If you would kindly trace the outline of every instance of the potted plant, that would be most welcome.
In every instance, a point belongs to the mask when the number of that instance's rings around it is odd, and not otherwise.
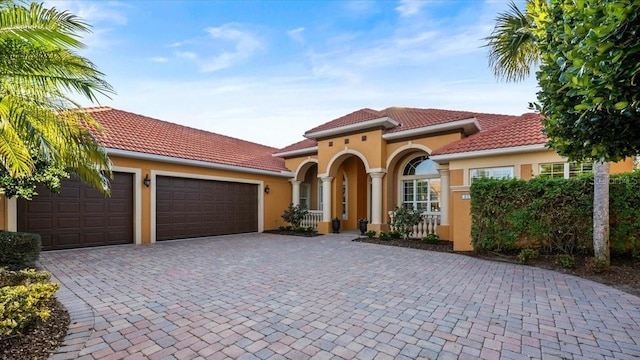
[[[367,232],[368,219],[364,218],[363,219],[359,219],[358,224],[361,235],[365,235],[366,230]]]
[[[339,233],[340,228],[341,224],[341,220],[338,218],[336,217],[332,219],[332,227],[333,233]]]

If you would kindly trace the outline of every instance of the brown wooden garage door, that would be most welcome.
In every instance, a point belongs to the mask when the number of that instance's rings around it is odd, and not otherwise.
[[[159,176],[156,180],[156,241],[164,240],[252,232],[258,232],[258,186],[253,184]]]
[[[133,243],[133,174],[123,173],[114,173],[114,178],[111,183],[111,198],[106,198],[98,190],[89,187],[75,178],[63,181],[60,194],[51,194],[46,188],[38,187],[38,195],[31,200],[18,200],[18,231],[32,232],[41,234],[43,250],[63,249],[94,246]]]

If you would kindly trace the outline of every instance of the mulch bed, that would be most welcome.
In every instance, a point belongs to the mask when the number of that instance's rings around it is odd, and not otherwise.
[[[434,244],[426,243],[420,240],[416,239],[396,239],[382,240],[375,238],[360,237],[360,238],[352,240],[358,242],[363,242],[375,244],[385,245],[409,248],[426,250],[442,252],[453,252],[453,246],[452,242],[448,241],[441,240]]]
[[[320,236],[323,234],[319,234],[315,231],[311,232],[312,231],[298,232],[300,231],[287,230],[265,230],[264,233],[293,236],[306,237],[313,237]]]
[[[27,360],[46,360],[54,350],[60,347],[66,335],[70,320],[67,312],[63,305],[56,299],[52,298],[50,303],[51,315],[46,321],[38,321],[34,324],[23,331],[24,336],[5,339],[0,340],[0,359]]]

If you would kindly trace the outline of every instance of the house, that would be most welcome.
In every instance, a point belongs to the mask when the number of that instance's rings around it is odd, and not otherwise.
[[[44,249],[60,249],[100,245],[129,243],[142,244],[165,240],[247,232],[257,232],[276,227],[283,209],[290,205],[290,179],[293,175],[285,168],[283,159],[273,157],[274,148],[106,107],[84,109],[102,125],[103,133],[97,137],[112,161],[114,174],[110,199],[75,179],[64,181],[60,195],[51,195],[47,189],[38,188],[39,195],[30,200],[5,199],[0,224],[4,229],[41,233]]]
[[[306,131],[304,140],[281,149],[277,149],[108,107],[84,109],[102,125],[103,132],[97,136],[113,163],[114,176],[110,199],[73,178],[64,182],[60,195],[51,195],[47,189],[38,188],[39,195],[30,201],[5,198],[0,204],[0,229],[41,233],[45,250],[125,243],[147,244],[165,240],[262,231],[284,225],[281,215],[291,202],[311,209],[306,224],[316,227],[321,234],[330,232],[330,220],[336,217],[341,219],[343,229],[356,229],[360,218],[368,218],[370,230],[387,231],[391,225],[390,212],[398,206],[413,207],[423,212],[423,221],[416,230],[417,234],[436,232],[441,238],[454,241],[454,250],[470,250],[470,202],[469,187],[474,178],[485,176],[528,179],[534,176],[574,176],[591,169],[591,164],[572,164],[544,146],[546,142],[539,116],[534,114],[516,116],[433,109],[391,108],[381,110],[361,109]],[[632,171],[633,165],[631,160],[612,165],[611,172]]]
[[[368,218],[370,230],[389,231],[391,210],[399,206],[412,207],[423,212],[423,220],[418,229],[419,234],[435,232],[443,239],[452,240],[456,251],[471,250],[470,186],[474,178],[485,177],[530,179],[534,176],[571,177],[592,170],[592,163],[570,163],[553,151],[544,146],[547,141],[539,114],[525,114],[516,116],[432,109],[401,108],[394,107],[381,110],[361,109],[311,129],[304,134],[306,139],[279,150],[273,155],[285,159],[285,166],[292,171],[292,202],[317,210],[319,232],[330,232],[330,219],[337,217],[341,219],[345,229],[355,229],[359,218]],[[611,173],[632,171],[634,163],[630,160],[611,165]]]

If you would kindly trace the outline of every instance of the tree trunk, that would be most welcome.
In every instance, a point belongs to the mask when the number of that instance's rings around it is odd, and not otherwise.
[[[594,255],[597,261],[604,265],[604,269],[609,268],[610,264],[609,235],[609,162],[596,162],[594,165],[594,191],[593,224],[593,235]]]

